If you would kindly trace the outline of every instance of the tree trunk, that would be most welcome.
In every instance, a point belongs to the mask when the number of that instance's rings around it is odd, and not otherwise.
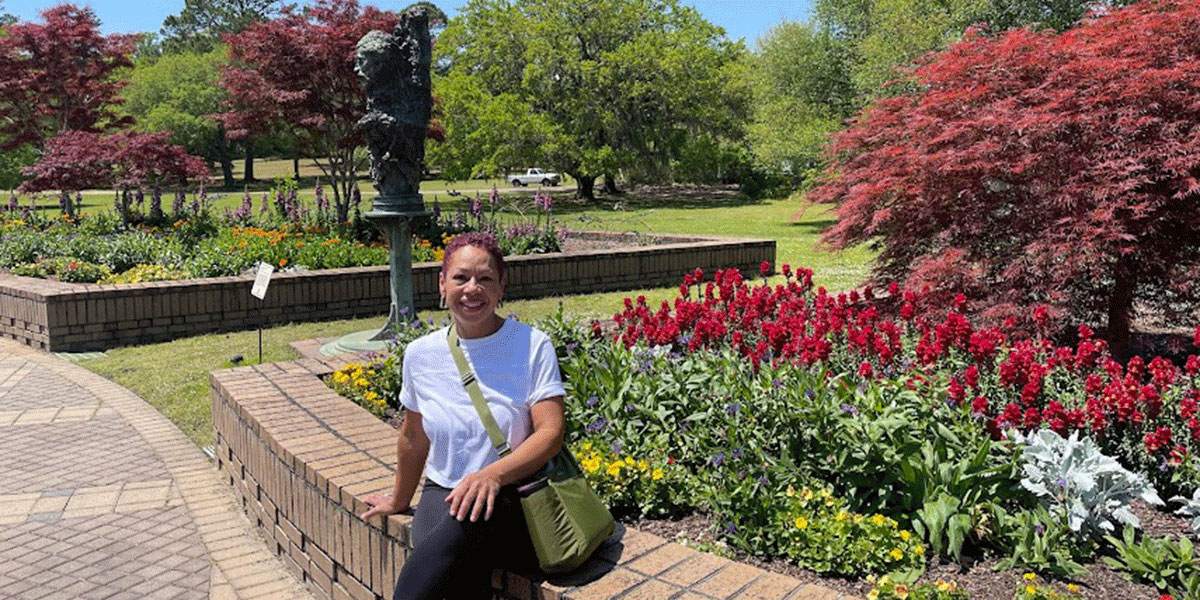
[[[254,159],[253,146],[249,138],[247,138],[243,141],[244,151],[244,170],[243,183],[250,183],[255,181],[254,170]]]
[[[1122,257],[1118,261],[1114,271],[1114,285],[1112,293],[1109,299],[1107,319],[1107,339],[1111,352],[1116,359],[1123,362],[1130,357],[1130,344],[1131,322],[1136,282],[1133,263],[1128,257]]]
[[[293,163],[294,179],[299,181],[300,176],[300,160],[298,155],[293,158]]]
[[[615,182],[615,178],[610,174],[606,173],[603,177],[604,183],[604,192],[607,194],[616,194],[621,193]]]
[[[228,189],[233,189],[236,185],[236,181],[233,174],[233,165],[228,141],[225,136],[224,127],[218,128],[217,141],[215,145],[216,155],[216,161],[220,164],[223,178],[223,186]]]
[[[577,197],[582,198],[590,202],[594,202],[596,200],[594,192],[594,187],[596,176],[585,176],[580,173],[568,173],[577,183]]]

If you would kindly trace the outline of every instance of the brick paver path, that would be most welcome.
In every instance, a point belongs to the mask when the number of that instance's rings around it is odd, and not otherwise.
[[[12,342],[0,339],[0,566],[0,598],[141,599],[312,599],[306,588],[283,566],[235,504],[233,494],[206,457],[163,416],[128,390],[73,364]]]

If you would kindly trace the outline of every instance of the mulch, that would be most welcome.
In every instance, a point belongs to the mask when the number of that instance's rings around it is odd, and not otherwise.
[[[636,519],[627,521],[625,525],[683,544],[720,553],[732,559],[770,571],[790,576],[806,583],[813,583],[862,598],[873,588],[866,580],[853,580],[822,576],[781,559],[768,560],[747,555],[728,547],[713,536],[711,520],[703,515],[691,515],[677,520]],[[998,559],[990,558],[965,566],[931,561],[920,581],[952,580],[967,591],[972,600],[1012,600],[1015,591],[1023,584],[1024,569],[996,570]],[[1154,587],[1130,582],[1120,573],[1108,567],[1096,556],[1095,562],[1084,565],[1088,572],[1081,577],[1049,581],[1039,576],[1039,584],[1047,584],[1064,593],[1068,584],[1075,583],[1080,589],[1080,593],[1086,600],[1157,600],[1160,594]],[[1191,533],[1187,520],[1137,502],[1133,510],[1142,522],[1144,531],[1153,536],[1171,535],[1187,535]]]

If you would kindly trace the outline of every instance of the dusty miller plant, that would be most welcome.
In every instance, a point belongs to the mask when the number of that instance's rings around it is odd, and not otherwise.
[[[1051,430],[1041,430],[1026,437],[1017,435],[1018,441],[1024,442],[1022,486],[1042,500],[1051,512],[1066,516],[1071,531],[1093,534],[1112,533],[1115,529],[1114,521],[1140,528],[1139,519],[1129,510],[1130,502],[1137,497],[1153,505],[1163,505],[1156,491],[1144,478],[1125,469],[1114,458],[1102,454],[1090,438],[1079,439],[1076,433],[1065,439]]]
[[[1195,490],[1191,499],[1181,496],[1176,496],[1171,498],[1171,502],[1180,502],[1185,505],[1176,510],[1174,514],[1187,517],[1192,517],[1190,525],[1194,533],[1200,534],[1200,488]]]

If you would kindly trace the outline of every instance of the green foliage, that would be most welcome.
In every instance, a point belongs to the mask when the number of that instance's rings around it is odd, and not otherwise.
[[[182,53],[206,53],[219,45],[222,34],[240,32],[252,23],[273,16],[281,6],[280,0],[185,0],[184,7],[179,14],[166,16],[162,25],[160,45],[167,54]]]
[[[111,275],[109,269],[103,265],[97,264],[68,257],[54,257],[30,263],[17,265],[12,268],[13,274],[39,278],[54,277],[63,282],[78,283],[93,283]]]
[[[1193,497],[1189,498],[1178,496],[1171,498],[1171,502],[1179,502],[1185,505],[1175,511],[1175,514],[1186,517],[1191,517],[1190,526],[1194,533],[1200,534],[1200,487],[1193,492]]]
[[[1136,542],[1136,530],[1131,527],[1125,527],[1121,540],[1111,536],[1105,537],[1115,550],[1116,557],[1105,557],[1104,561],[1113,568],[1129,575],[1133,580],[1153,584],[1158,590],[1172,594],[1181,599],[1194,600],[1200,597],[1200,563],[1195,559],[1193,542],[1185,536],[1174,541],[1169,537],[1153,539],[1146,536]]]
[[[680,466],[661,453],[639,456],[628,455],[622,456],[596,446],[590,442],[583,442],[576,446],[573,452],[592,487],[616,516],[663,518],[685,514],[692,509],[692,500],[687,493],[685,482],[688,475]]]
[[[769,526],[782,533],[780,548],[763,549],[768,556],[778,553],[785,555],[795,563],[818,572],[849,576],[872,573],[909,572],[917,574],[924,570],[925,549],[920,538],[907,530],[900,529],[897,522],[878,513],[869,516],[850,511],[846,501],[833,495],[827,487],[815,490],[806,487],[798,491],[790,486],[784,490],[762,490],[762,495],[775,506],[775,515]],[[737,539],[740,533],[733,533],[730,537]]]
[[[726,65],[736,58],[740,47],[724,39],[722,30],[703,20],[695,10],[674,1],[612,0],[584,3],[556,0],[515,3],[504,0],[474,0],[464,7],[439,37],[434,61],[445,75],[435,80],[435,92],[443,102],[446,143],[431,148],[429,160],[455,178],[491,174],[519,166],[539,164],[563,170],[577,179],[621,171],[631,178],[671,175],[672,163],[688,140],[700,135],[717,136],[731,127],[742,99],[730,97]]]
[[[1129,508],[1132,500],[1139,498],[1152,505],[1164,504],[1152,486],[1142,477],[1125,469],[1114,459],[1103,454],[1089,438],[1079,439],[1075,432],[1066,440],[1047,428],[1022,439],[1026,444],[1023,456],[1025,477],[1021,478],[1021,485],[1042,500],[1052,513],[1064,517],[1071,531],[1096,536],[1115,531],[1115,521],[1137,528],[1138,520]]]
[[[130,74],[129,84],[124,90],[125,102],[122,109],[136,119],[136,129],[143,131],[168,131],[172,133],[171,142],[183,146],[189,153],[217,160],[229,151],[224,138],[224,130],[217,121],[210,116],[222,111],[228,95],[218,84],[221,64],[227,61],[225,48],[217,47],[203,54],[193,53],[169,54],[149,60],[139,60]]]
[[[32,145],[27,145],[11,151],[0,153],[0,189],[10,190],[17,187],[23,180],[21,170],[25,167],[33,165],[37,158],[37,153]]]
[[[191,277],[191,273],[184,270],[171,268],[156,264],[141,264],[123,272],[110,275],[99,280],[99,284],[123,284],[184,279]]]
[[[747,134],[756,162],[770,172],[786,172],[795,178],[818,166],[829,135],[841,127],[841,123],[857,107],[856,92],[850,77],[851,64],[848,44],[827,30],[811,24],[784,22],[773,27],[760,39],[758,51],[752,60],[753,108]]]
[[[1044,573],[1050,573],[1060,576],[1077,576],[1087,572],[1079,562],[1092,557],[1096,546],[1094,542],[1071,531],[1063,516],[1050,513],[1045,507],[1039,506],[1030,510],[1020,510],[1013,515],[998,507],[993,510],[993,517],[998,533],[999,544],[1007,556],[997,564],[997,569],[1023,568]]]

